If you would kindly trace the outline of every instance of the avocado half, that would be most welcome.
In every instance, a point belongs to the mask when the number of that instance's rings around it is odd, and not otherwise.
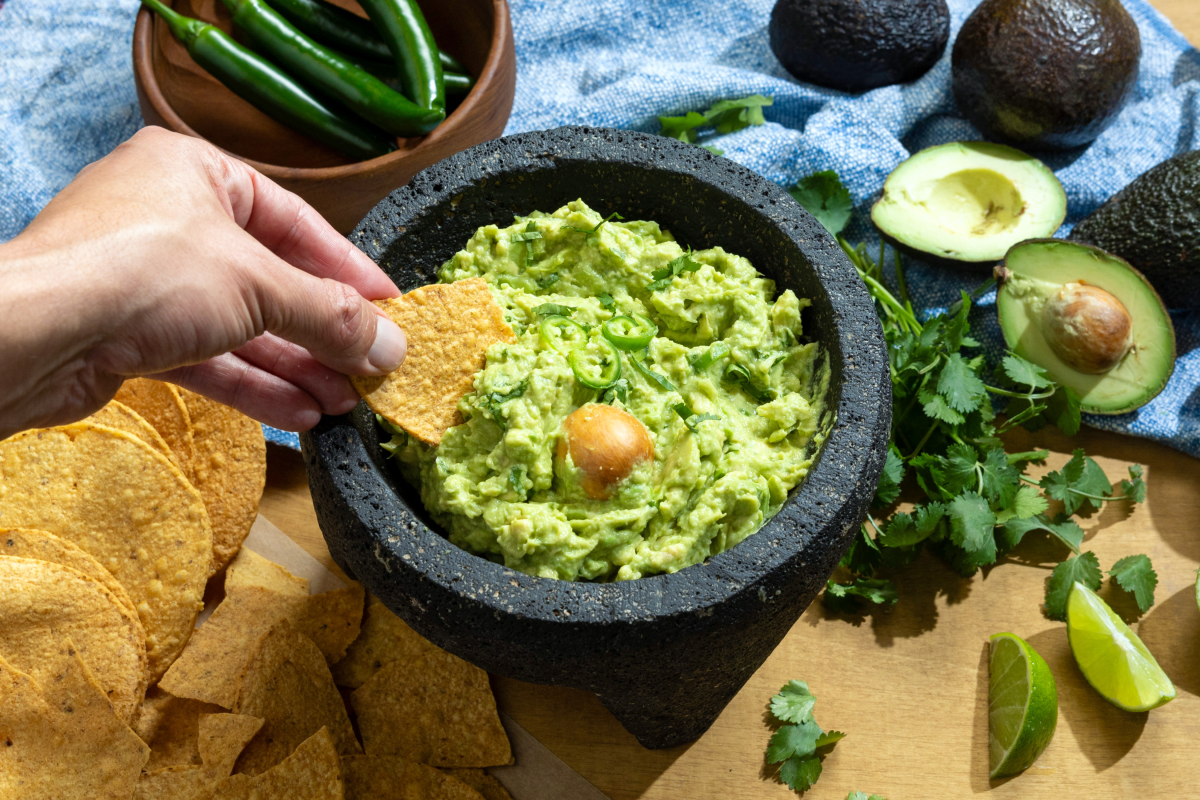
[[[1012,246],[1028,239],[1051,236],[1063,222],[1066,212],[1066,194],[1053,172],[1040,161],[1011,147],[983,142],[955,142],[925,149],[900,164],[886,180],[881,197],[871,211],[872,222],[890,242],[918,257],[928,260],[991,265],[1003,258]]]
[[[1082,410],[1098,414],[1122,414],[1142,407],[1162,391],[1175,368],[1175,329],[1161,299],[1144,276],[1121,259],[1095,247],[1063,240],[1045,239],[1021,243],[1010,250],[1002,266],[995,268],[999,284],[997,306],[1000,326],[1008,348],[1045,369],[1054,380],[1075,390],[1082,399]]]

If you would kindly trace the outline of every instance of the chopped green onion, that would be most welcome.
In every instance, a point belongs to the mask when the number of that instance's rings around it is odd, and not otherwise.
[[[641,350],[647,347],[658,331],[658,327],[650,320],[640,315],[635,314],[631,317],[626,315],[616,316],[602,324],[602,333],[605,338],[620,350],[629,351]]]
[[[545,317],[550,316],[570,316],[576,309],[572,307],[553,303],[544,303],[532,309],[533,313],[539,316]]]
[[[604,338],[593,340],[601,352],[585,347],[574,349],[568,357],[568,362],[577,380],[587,387],[599,390],[607,389],[615,384],[621,375],[621,361],[619,353],[613,345]]]
[[[566,317],[559,315],[554,315],[543,319],[539,329],[539,337],[546,346],[564,356],[586,344],[588,340],[587,331],[578,323]]]
[[[647,367],[636,355],[631,354],[628,359],[633,363],[635,370],[648,380],[651,383],[657,386],[664,391],[675,391],[676,387],[664,376]]]
[[[714,363],[724,358],[730,354],[731,348],[726,343],[718,341],[711,346],[704,353],[693,356],[689,356],[689,362],[695,371],[699,373],[704,371]]]

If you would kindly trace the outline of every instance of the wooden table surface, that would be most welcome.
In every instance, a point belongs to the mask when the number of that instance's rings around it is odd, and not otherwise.
[[[1160,576],[1155,605],[1136,625],[1137,632],[1178,687],[1178,699],[1148,714],[1128,714],[1104,702],[1083,680],[1070,654],[1064,625],[1042,617],[1040,605],[1050,568],[1067,555],[1064,547],[1032,535],[999,564],[966,581],[929,556],[896,576],[902,600],[891,610],[859,617],[830,616],[817,601],[702,739],[688,746],[665,751],[642,750],[589,693],[496,679],[500,706],[550,749],[614,800],[633,798],[784,798],[797,796],[772,778],[763,757],[770,731],[764,719],[768,698],[790,679],[806,680],[818,698],[815,715],[822,726],[849,733],[824,761],[824,774],[806,800],[843,800],[852,789],[878,793],[893,800],[960,798],[990,790],[999,798],[1197,797],[1196,741],[1200,741],[1200,614],[1193,593],[1200,552],[1200,461],[1147,441],[1086,429],[1074,439],[1048,433],[1014,435],[1009,449],[1049,448],[1053,454],[1043,471],[1060,467],[1075,446],[1087,449],[1115,483],[1131,461],[1146,465],[1148,501],[1132,510],[1115,503],[1084,521],[1085,548],[1095,551],[1104,569],[1124,555],[1147,553]],[[987,781],[987,638],[997,631],[1011,631],[1027,639],[1045,657],[1058,683],[1060,718],[1055,739],[1039,761],[1023,775],[1000,782]],[[271,446],[262,514],[335,571],[315,519],[300,455]],[[1200,41],[1200,0],[1152,0],[1192,42]],[[1107,582],[1102,593],[1127,615],[1132,609],[1111,594]]]

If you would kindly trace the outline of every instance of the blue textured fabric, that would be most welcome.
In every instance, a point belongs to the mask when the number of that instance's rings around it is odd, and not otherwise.
[[[574,123],[658,131],[656,115],[703,109],[717,100],[757,93],[773,96],[775,104],[766,110],[767,124],[712,140],[732,159],[787,187],[816,170],[835,169],[850,188],[858,211],[847,238],[879,247],[866,215],[889,172],[914,151],[943,142],[981,137],[956,113],[950,87],[950,52],[921,80],[853,96],[796,82],[782,68],[769,49],[767,27],[772,0],[660,0],[651,4],[630,0],[510,0],[518,63],[517,95],[507,134]],[[0,242],[16,234],[80,167],[108,151],[140,126],[129,56],[135,0],[8,0],[0,10],[0,184]],[[1146,0],[1122,0],[1140,28],[1143,52],[1137,91],[1116,122],[1090,148],[1046,157],[1067,190],[1069,215],[1061,235],[1137,175],[1173,155],[1200,147],[1197,127],[1200,55]],[[1200,448],[1200,313],[1175,313],[1180,357],[1168,389],[1140,412],[1117,417],[1086,417],[1087,424],[1159,440],[1197,456]],[[984,277],[950,272],[913,262],[908,265],[910,288],[925,309],[939,309]],[[973,319],[976,333],[993,356],[1000,350],[993,295],[984,298]],[[949,0],[953,37],[979,0]],[[295,447],[296,436],[268,430],[268,439]]]

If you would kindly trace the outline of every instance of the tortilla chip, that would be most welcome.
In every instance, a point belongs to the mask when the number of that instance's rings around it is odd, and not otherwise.
[[[307,597],[309,593],[309,582],[304,578],[292,575],[286,568],[267,559],[252,551],[243,549],[237,555],[230,564],[226,572],[224,587],[226,595],[240,588],[257,587],[296,597]]]
[[[0,744],[0,788],[7,788],[4,797],[54,798],[58,800],[126,800],[131,795],[150,750],[114,713],[113,708],[68,640],[47,666],[50,675],[43,690],[38,683],[0,657]]]
[[[123,586],[137,608],[144,629],[151,683],[158,679],[183,648],[191,634],[211,569],[211,533],[201,497],[174,465],[139,439],[114,429],[76,424],[57,428],[25,431],[0,443],[0,526],[44,529],[73,542],[94,557]]]
[[[312,596],[308,596],[308,582],[249,550],[243,549],[228,567],[225,584],[226,596],[207,621],[197,630],[188,646],[162,679],[161,686],[175,695],[205,701],[227,709],[233,707],[240,677],[260,637],[274,625],[286,620],[314,640],[329,664],[338,659],[357,632],[362,613],[362,589],[358,586]]]
[[[483,800],[482,796],[468,785],[431,767],[394,756],[390,757],[359,755],[342,758],[342,771],[346,789],[346,800]]]
[[[219,570],[235,556],[254,522],[265,485],[266,465],[266,448],[261,425],[232,408],[182,388],[180,392],[190,414],[194,445],[193,481],[204,500],[213,530],[213,554],[215,569]]]
[[[161,436],[175,455],[177,463],[181,465],[184,475],[191,481],[193,477],[192,464],[194,457],[193,439],[190,415],[178,389],[171,384],[146,378],[133,378],[126,380],[118,390],[114,399],[128,407],[145,419]]]
[[[482,769],[462,769],[442,769],[444,773],[461,781],[483,796],[484,800],[514,800],[506,788],[494,777]]]
[[[199,720],[199,750],[206,774],[212,782],[231,774],[237,759],[247,745],[262,727],[264,720],[252,716],[228,713],[204,714]]]
[[[397,661],[411,662],[427,655],[442,655],[450,659],[458,659],[429,642],[414,631],[373,596],[368,601],[365,618],[360,635],[349,647],[344,658],[333,667],[334,678],[338,685],[356,689],[361,686],[384,665]]]
[[[229,592],[207,621],[197,630],[188,646],[162,678],[160,686],[175,695],[214,704],[224,709],[234,708],[241,674],[252,655],[258,640],[278,622],[297,616],[306,599],[253,586]]]
[[[128,610],[136,621],[142,640],[145,636],[136,608],[126,591],[106,569],[90,555],[72,542],[45,531],[16,528],[0,528],[0,555],[34,559],[60,564],[75,570],[99,582],[114,595],[120,604]]]
[[[327,728],[322,728],[298,746],[295,751],[273,768],[255,778],[245,774],[237,774],[224,779],[215,784],[209,798],[223,800],[344,800],[344,788],[337,749]]]
[[[81,421],[87,424],[102,426],[120,430],[138,438],[168,458],[186,477],[187,473],[182,464],[163,438],[148,421],[124,404],[114,400],[107,404],[98,411]]]
[[[153,770],[142,774],[136,786],[133,800],[194,800],[206,793],[213,782],[207,780],[202,767],[187,765],[174,765]]]
[[[219,706],[171,695],[158,686],[149,691],[132,726],[137,735],[150,746],[150,758],[146,766],[147,771],[159,770],[171,766],[199,766],[202,762],[198,744],[199,719],[202,715],[223,711]]]
[[[351,376],[351,382],[373,411],[422,441],[437,446],[446,429],[464,422],[457,408],[458,401],[473,389],[474,376],[485,366],[486,351],[494,343],[514,340],[513,332],[483,279],[473,278],[449,284],[435,284],[419,288],[401,297],[375,302],[405,332],[408,346],[406,358],[400,368],[385,376],[371,377]]]
[[[385,665],[351,696],[365,752],[370,755],[396,755],[435,767],[486,767],[513,763],[509,741],[500,721],[486,672],[462,660],[427,656],[415,661],[398,661]]]
[[[264,719],[263,727],[242,753],[237,763],[237,771],[254,775],[261,774],[283,761],[297,746],[322,728],[328,728],[339,754],[348,755],[363,752],[352,729],[343,701],[333,681],[323,655],[312,641],[295,631],[289,623],[283,622],[275,626],[261,638],[242,676],[234,712]]]
[[[342,659],[351,643],[358,637],[363,616],[365,593],[361,584],[352,582],[352,586],[315,595],[309,597],[301,614],[294,622],[296,629],[315,643],[325,656],[328,664],[333,665]]]
[[[145,693],[147,684],[147,664],[144,637],[138,620],[103,585],[82,573],[59,564],[3,555],[0,561],[0,651],[13,667],[29,675],[42,687],[51,679],[63,641],[70,637],[123,723],[131,720]]]

